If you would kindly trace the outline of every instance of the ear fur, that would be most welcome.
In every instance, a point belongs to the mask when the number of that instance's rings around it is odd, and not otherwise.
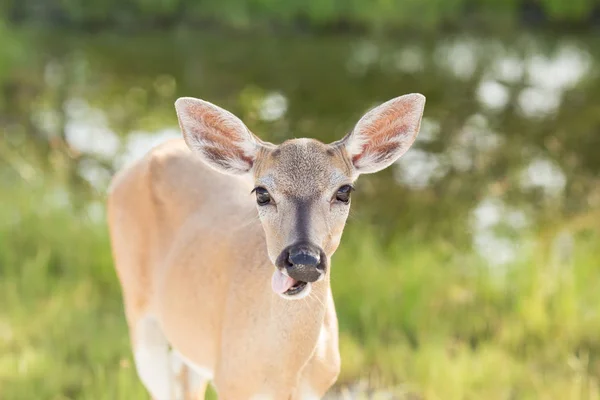
[[[262,144],[260,140],[252,134],[241,120],[228,111],[206,101],[189,97],[184,97],[179,99],[174,103],[182,133],[189,148],[194,151],[211,167],[221,172],[236,175],[248,173],[252,168]]]
[[[425,96],[416,93],[401,96],[388,101],[366,113],[358,122],[352,132],[343,139],[335,144],[344,146],[357,173],[373,173],[388,167],[407,151],[415,140],[419,130],[425,104]]]

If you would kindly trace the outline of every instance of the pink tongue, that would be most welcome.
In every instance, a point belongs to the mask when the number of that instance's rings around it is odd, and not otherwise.
[[[291,288],[296,282],[294,279],[284,275],[281,271],[277,269],[273,274],[272,279],[272,288],[275,293],[282,294]]]

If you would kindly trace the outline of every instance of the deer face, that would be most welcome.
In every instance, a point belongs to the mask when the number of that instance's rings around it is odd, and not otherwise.
[[[419,94],[410,94],[393,99],[373,109],[363,116],[350,134],[336,142],[327,145],[312,139],[292,139],[277,146],[262,141],[252,134],[239,119],[227,111],[207,102],[191,98],[179,98],[175,105],[186,143],[213,169],[227,174],[250,174],[254,180],[254,193],[259,217],[265,232],[267,249],[270,258],[276,268],[272,280],[272,290],[286,298],[302,298],[310,292],[311,284],[325,278],[329,268],[329,261],[339,244],[349,210],[353,183],[360,174],[377,172],[391,165],[412,145],[418,132],[426,98]]]

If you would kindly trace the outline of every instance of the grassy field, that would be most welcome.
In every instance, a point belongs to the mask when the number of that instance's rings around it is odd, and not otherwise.
[[[371,229],[351,220],[333,266],[333,283],[340,322],[343,365],[339,388],[362,380],[372,387],[391,388],[398,398],[453,399],[600,399],[600,273],[600,233],[588,227],[595,220],[590,217],[570,229],[574,244],[567,254],[555,256],[552,233],[537,233],[530,236],[518,261],[499,270],[490,268],[476,255],[462,252],[443,240],[424,243],[401,237],[384,246]],[[119,290],[112,266],[101,200],[76,208],[62,188],[46,178],[0,179],[0,399],[147,399],[133,369]]]

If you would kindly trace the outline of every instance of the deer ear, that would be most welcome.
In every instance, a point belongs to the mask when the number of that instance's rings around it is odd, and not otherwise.
[[[420,94],[408,94],[388,101],[366,113],[359,121],[351,133],[337,143],[344,146],[357,173],[373,173],[388,167],[407,151],[415,140],[419,130],[425,103],[425,97]]]
[[[188,97],[177,99],[175,106],[181,129],[185,140],[189,148],[200,156],[204,162],[214,169],[221,172],[236,175],[248,173],[252,168],[262,144],[260,140],[252,134],[241,120],[228,111],[206,101]]]

